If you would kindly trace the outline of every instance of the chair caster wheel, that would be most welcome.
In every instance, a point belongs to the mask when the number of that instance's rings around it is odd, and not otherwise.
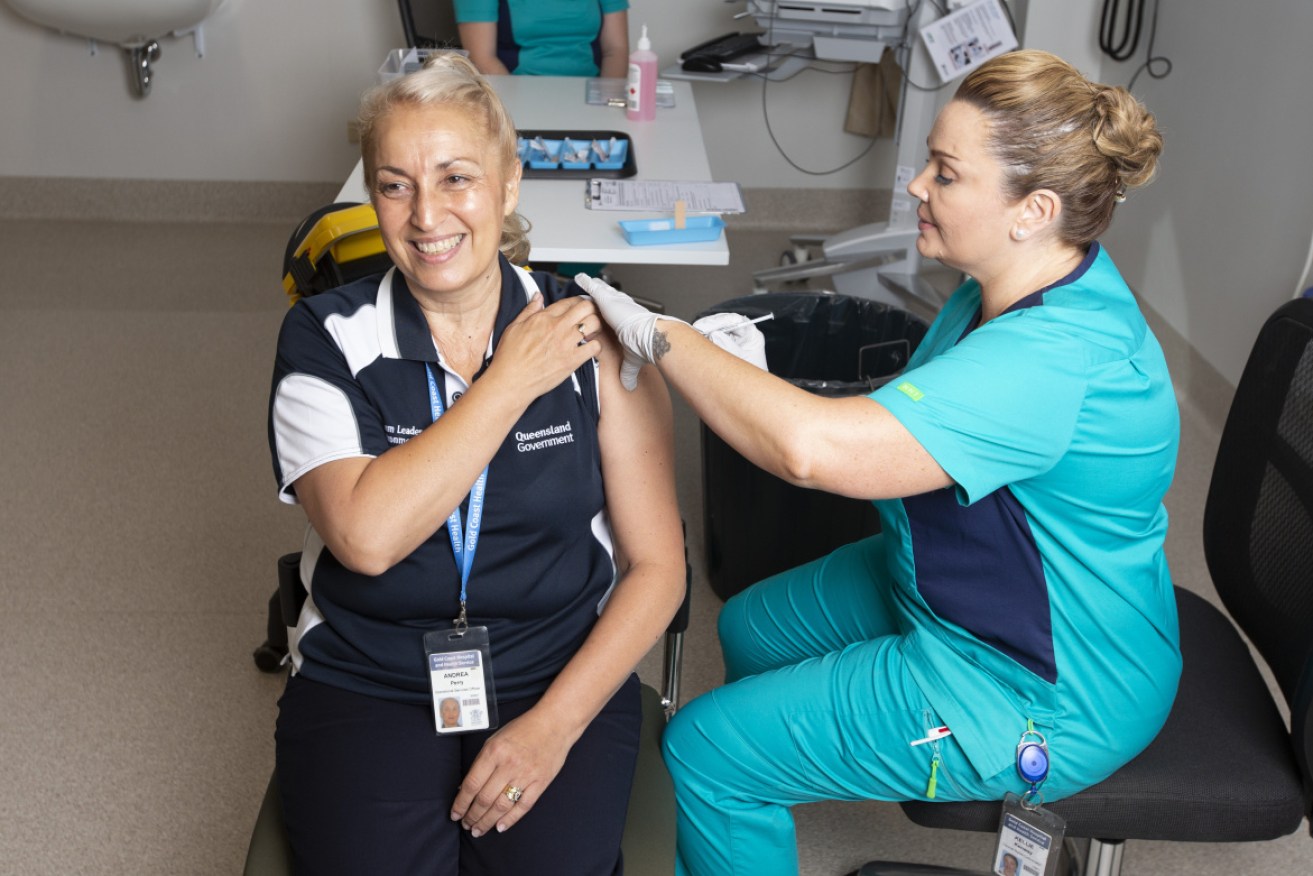
[[[253,651],[253,659],[258,669],[263,672],[270,673],[277,672],[283,668],[283,660],[288,653],[266,642]]]

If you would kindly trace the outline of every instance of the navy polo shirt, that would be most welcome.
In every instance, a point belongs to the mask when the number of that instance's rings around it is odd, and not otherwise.
[[[591,361],[528,407],[490,463],[481,531],[467,592],[469,623],[488,626],[497,696],[507,701],[540,694],[585,640],[616,577],[606,516],[597,432],[598,409],[596,366]],[[433,422],[425,367],[430,365],[449,408],[467,388],[459,376],[445,369],[422,313],[400,273],[394,271],[299,301],[286,315],[280,334],[270,402],[269,435],[280,499],[295,503],[294,480],[317,466],[337,459],[378,456],[420,433]],[[383,574],[369,577],[344,568],[309,527],[300,574],[310,594],[289,638],[294,670],[320,682],[393,700],[428,703],[431,695],[422,642],[424,631],[446,627],[459,611],[460,577],[446,525],[441,525],[423,545]],[[525,272],[501,258],[500,305],[490,344],[493,354],[504,330],[525,305],[530,288],[540,289],[547,304],[582,291],[547,274]],[[468,522],[468,498],[462,508],[462,522]]]

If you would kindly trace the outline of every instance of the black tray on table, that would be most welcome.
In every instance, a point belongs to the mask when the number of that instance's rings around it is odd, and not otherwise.
[[[530,155],[523,149],[520,153],[522,164],[522,178],[551,179],[625,178],[635,176],[637,170],[632,142],[626,133],[612,130],[518,130],[518,138],[524,144],[539,138],[548,145],[561,144],[567,140],[588,144],[595,140],[608,145],[612,138],[624,145],[625,154],[622,162],[601,163],[596,155],[590,151],[587,166],[569,166],[559,162],[551,167],[535,166],[530,160]]]

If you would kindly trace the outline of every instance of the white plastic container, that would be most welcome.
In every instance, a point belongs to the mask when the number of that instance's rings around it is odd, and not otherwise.
[[[651,49],[651,44],[647,34],[647,27],[645,23],[641,29],[641,35],[635,51],[631,53],[629,60],[627,94],[627,118],[632,121],[647,121],[655,118],[656,108],[656,85],[658,70],[658,56]]]
[[[438,52],[453,51],[468,57],[468,51],[461,49],[429,48],[412,48],[391,49],[378,72],[378,80],[380,84],[384,84],[405,74],[420,69],[429,57]]]

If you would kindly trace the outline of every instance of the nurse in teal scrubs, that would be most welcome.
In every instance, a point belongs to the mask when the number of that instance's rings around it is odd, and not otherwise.
[[[627,77],[629,50],[627,0],[455,0],[454,6],[462,45],[480,71],[486,74]]]
[[[917,250],[970,276],[944,306],[903,374],[868,396],[829,398],[808,393],[735,357],[678,320],[656,315],[598,281],[583,282],[627,350],[631,383],[665,377],[709,426],[753,463],[794,484],[875,501],[883,532],[750,587],[727,603],[719,621],[728,682],[680,709],[666,731],[664,752],[677,788],[680,874],[781,876],[798,873],[791,806],[818,800],[995,800],[1028,789],[1014,766],[1018,741],[1029,726],[1046,737],[1052,765],[1042,792],[1050,801],[1097,783],[1146,748],[1167,718],[1181,671],[1175,601],[1163,548],[1168,518],[1161,502],[1173,476],[1179,437],[1178,409],[1163,354],[1108,251],[1098,241],[1129,190],[1150,180],[1163,144],[1153,118],[1126,90],[1090,82],[1060,58],[1023,50],[986,62],[965,78],[928,136],[928,162],[907,188],[919,203]]]

